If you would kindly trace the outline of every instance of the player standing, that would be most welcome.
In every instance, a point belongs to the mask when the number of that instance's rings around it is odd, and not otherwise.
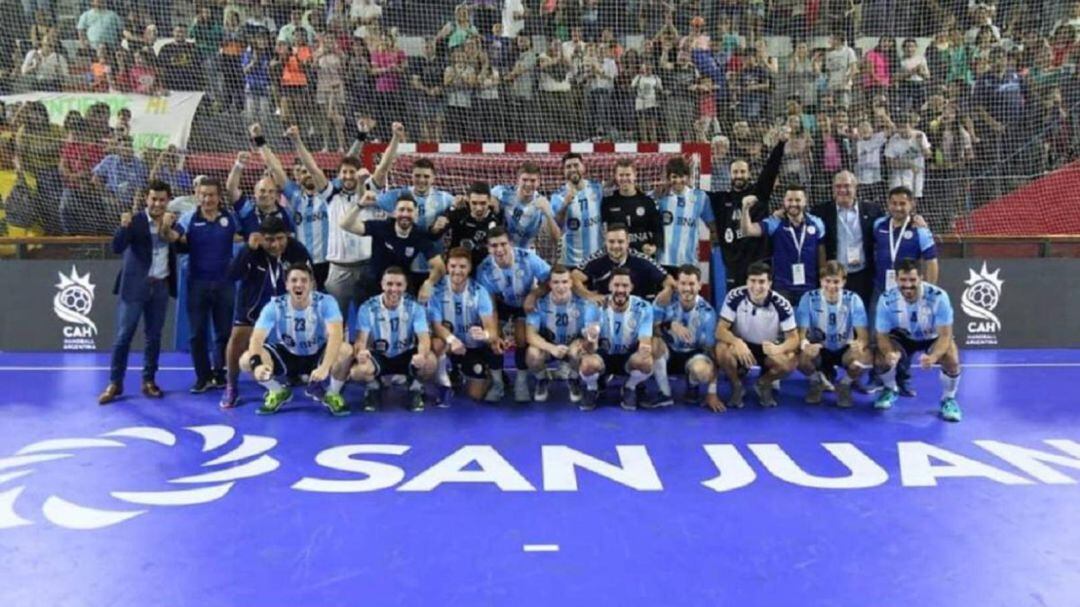
[[[818,283],[819,268],[825,264],[825,227],[821,219],[807,212],[807,192],[802,186],[792,185],[785,190],[783,205],[783,217],[771,215],[759,223],[751,223],[752,209],[760,202],[753,194],[742,199],[743,212],[740,219],[743,237],[754,238],[766,235],[771,243],[775,290],[791,302],[798,302],[800,297]]]
[[[668,161],[665,168],[669,188],[666,194],[657,198],[657,204],[664,226],[664,246],[659,255],[659,262],[672,276],[679,266],[696,263],[698,258],[699,230],[699,221],[705,222],[711,233],[715,233],[715,226],[712,209],[707,195],[702,190],[690,187],[690,166],[684,158],[677,156]]]
[[[539,193],[540,171],[538,166],[530,162],[521,164],[518,173],[518,182],[516,187],[496,185],[492,190],[492,194],[499,202],[506,219],[506,227],[514,247],[535,248],[535,242],[542,226],[547,226],[553,241],[557,242],[562,235],[554,218],[549,201]]]
[[[663,246],[664,227],[655,200],[640,190],[636,183],[636,168],[632,158],[622,158],[615,163],[615,181],[617,190],[603,199],[601,205],[601,217],[606,230],[616,223],[627,226],[630,248],[654,260],[658,252]]]
[[[566,183],[553,194],[551,201],[552,207],[556,214],[556,223],[563,226],[563,263],[568,267],[575,267],[601,249],[601,203],[603,199],[603,187],[601,183],[583,178],[586,170],[582,155],[574,152],[569,152],[562,156],[562,166]]]

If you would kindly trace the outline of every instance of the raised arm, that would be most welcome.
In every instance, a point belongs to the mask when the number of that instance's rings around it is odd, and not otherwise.
[[[322,191],[328,186],[329,181],[304,143],[300,135],[300,130],[298,126],[292,125],[286,130],[285,134],[293,143],[297,155],[303,165],[312,177],[316,191]]]
[[[762,236],[763,231],[760,223],[751,221],[750,216],[750,211],[758,202],[758,197],[751,195],[742,198],[742,212],[740,218],[740,228],[744,237],[758,237]]]
[[[241,198],[242,194],[240,186],[244,170],[250,160],[251,154],[247,151],[240,151],[237,155],[234,164],[229,173],[226,182],[226,191],[228,198],[230,204],[234,204]]]
[[[280,160],[266,141],[262,131],[262,126],[257,123],[250,125],[249,130],[252,140],[269,172],[279,190],[283,188],[287,181],[287,176]]]
[[[386,178],[398,153],[398,146],[405,140],[405,130],[403,124],[395,121],[392,125],[392,137],[379,163],[371,177],[372,182],[379,188],[384,188],[386,185]]]

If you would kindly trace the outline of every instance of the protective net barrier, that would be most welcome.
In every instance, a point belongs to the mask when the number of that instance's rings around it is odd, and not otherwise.
[[[0,183],[6,234],[108,234],[152,177],[166,180],[183,196],[200,172],[223,177],[237,151],[249,148],[246,125],[261,122],[274,148],[288,152],[283,130],[296,123],[308,148],[333,155],[351,147],[358,119],[375,122],[372,139],[386,141],[392,121],[404,121],[411,141],[709,142],[715,149],[712,188],[726,188],[723,166],[738,157],[759,168],[781,128],[792,130],[780,180],[806,185],[815,204],[829,200],[833,175],[844,169],[857,174],[863,201],[881,203],[889,186],[912,186],[936,233],[1013,233],[1078,232],[1075,218],[1059,221],[1053,209],[1070,207],[1072,190],[1052,174],[1077,159],[1080,139],[1080,77],[1077,72],[1080,2],[1061,0],[934,2],[926,0],[479,0],[466,4],[445,0],[254,0],[181,2],[173,0],[5,0],[0,5]],[[439,178],[462,184],[492,158],[454,164]],[[545,178],[556,183],[559,172],[545,170]]]

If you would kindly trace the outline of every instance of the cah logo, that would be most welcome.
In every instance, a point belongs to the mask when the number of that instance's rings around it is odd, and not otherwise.
[[[64,339],[63,350],[97,350],[94,338],[98,331],[96,325],[89,316],[93,306],[95,285],[90,282],[90,273],[80,277],[75,266],[72,266],[71,275],[66,277],[62,272],[58,272],[60,281],[56,286],[58,291],[53,300],[54,311],[58,318],[66,323],[62,331]]]
[[[994,345],[998,344],[997,335],[1002,327],[1001,320],[993,313],[1001,298],[1003,281],[999,278],[1000,268],[990,273],[984,261],[979,273],[969,268],[969,279],[963,283],[967,286],[961,297],[961,306],[966,315],[976,320],[968,322],[966,345]]]
[[[227,452],[201,463],[202,467],[210,470],[168,479],[166,488],[157,490],[122,490],[108,491],[109,497],[120,505],[108,508],[92,507],[76,502],[67,494],[62,495],[49,490],[31,492],[44,498],[38,510],[45,521],[60,527],[77,530],[91,530],[109,527],[142,515],[157,507],[174,508],[210,503],[226,496],[239,480],[261,476],[276,470],[281,463],[266,453],[278,444],[275,438],[255,435],[242,435],[239,444]],[[194,441],[186,439],[178,441],[177,434],[161,428],[141,426],[123,428],[94,437],[50,439],[37,442],[22,448],[13,456],[0,459],[0,491],[0,529],[33,525],[37,521],[23,517],[31,512],[27,506],[17,509],[27,485],[20,483],[10,488],[3,486],[33,474],[39,464],[74,457],[76,452],[97,452],[128,447],[135,442],[138,449],[151,443],[168,448],[175,453],[192,448]],[[234,439],[236,432],[232,427],[223,425],[191,426],[184,429],[201,437],[201,452],[210,455]],[[131,482],[124,478],[116,478],[119,483]],[[62,483],[66,487],[71,490],[70,484]]]

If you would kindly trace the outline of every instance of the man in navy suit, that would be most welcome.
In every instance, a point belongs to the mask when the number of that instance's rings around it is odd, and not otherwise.
[[[159,398],[164,394],[155,381],[161,344],[161,339],[169,298],[176,296],[176,257],[171,243],[176,239],[172,227],[176,219],[175,215],[166,211],[171,193],[169,184],[157,180],[149,182],[145,211],[138,213],[122,213],[112,244],[113,252],[123,255],[123,263],[113,291],[118,296],[118,325],[111,358],[110,382],[98,399],[99,404],[108,404],[122,394],[124,375],[127,369],[130,346],[140,319],[144,318],[144,331],[145,339],[142,393],[148,397]]]
[[[857,201],[857,181],[855,175],[848,171],[840,171],[833,179],[833,202],[820,206],[814,210],[814,214],[821,218],[825,225],[825,248],[827,260],[837,260],[847,271],[846,288],[858,294],[867,310],[871,308],[875,272],[874,263],[874,242],[873,227],[876,220],[884,213],[876,202],[865,203]]]

